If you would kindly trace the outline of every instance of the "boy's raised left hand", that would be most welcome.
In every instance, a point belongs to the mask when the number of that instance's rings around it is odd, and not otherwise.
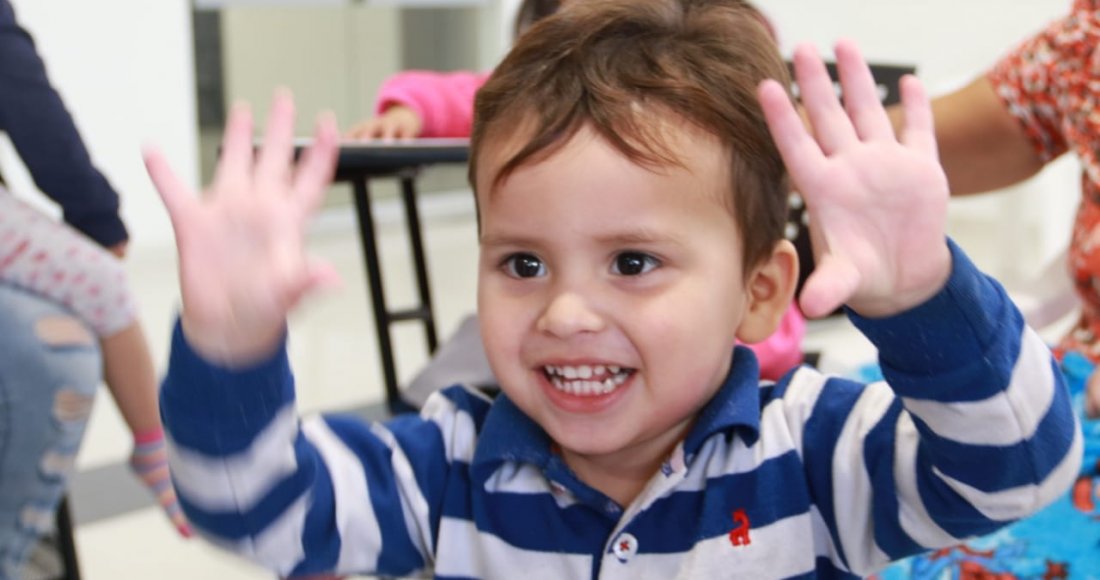
[[[843,303],[865,317],[884,317],[915,307],[941,290],[951,272],[951,259],[945,236],[948,184],[939,162],[930,106],[921,84],[912,76],[902,79],[901,93],[905,119],[904,129],[897,137],[880,101],[869,69],[853,42],[841,41],[835,48],[844,100],[842,107],[824,63],[811,46],[800,46],[794,54],[795,70],[804,109],[813,131],[807,129],[783,87],[775,81],[762,82],[758,95],[771,131],[795,186],[807,203],[816,265],[802,292],[799,303],[808,317],[824,316]]]

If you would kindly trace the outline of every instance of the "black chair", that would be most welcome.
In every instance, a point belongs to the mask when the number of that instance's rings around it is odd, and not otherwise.
[[[55,515],[58,553],[63,567],[59,580],[80,580],[81,576],[73,531],[74,525],[67,495],[61,499]]]

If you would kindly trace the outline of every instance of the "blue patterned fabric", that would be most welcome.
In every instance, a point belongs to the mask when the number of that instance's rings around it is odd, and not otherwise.
[[[1077,353],[1069,353],[1063,358],[1062,367],[1074,409],[1081,421],[1084,437],[1084,458],[1080,475],[1072,489],[1041,512],[993,534],[970,541],[963,546],[944,549],[896,562],[874,578],[885,580],[937,580],[973,578],[1020,579],[1100,579],[1100,420],[1087,420],[1084,413],[1084,390],[1085,382],[1095,365]],[[860,368],[856,374],[861,381],[881,380],[881,372],[875,363]]]

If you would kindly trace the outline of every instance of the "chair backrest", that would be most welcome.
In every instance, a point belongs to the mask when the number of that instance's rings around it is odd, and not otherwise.
[[[787,223],[785,235],[795,246],[800,262],[800,272],[795,295],[800,293],[807,279],[814,267],[814,260],[809,232],[809,222],[804,203],[797,192],[792,191],[789,198]],[[902,77],[907,74],[913,74],[916,70],[916,66],[906,65],[869,63],[870,70],[878,88],[879,96],[885,106],[900,102],[899,84]],[[838,94],[840,94],[839,78],[835,63],[826,63],[829,74],[833,79]],[[796,85],[792,84],[792,93],[797,97],[799,93]],[[793,64],[787,63],[792,69],[793,76]],[[838,314],[839,310],[832,314]]]

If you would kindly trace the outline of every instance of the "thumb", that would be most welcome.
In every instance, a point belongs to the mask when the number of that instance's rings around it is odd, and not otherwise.
[[[335,288],[342,285],[341,279],[335,268],[328,262],[315,258],[310,257],[305,267],[305,271],[285,293],[285,308],[288,312],[296,307],[306,297],[316,292]]]
[[[838,258],[831,254],[822,254],[804,286],[799,298],[799,303],[803,313],[809,318],[818,318],[828,315],[846,302],[854,293],[860,282],[860,273],[849,261]]]
[[[315,258],[310,258],[307,267],[307,281],[309,292],[336,289],[342,287],[342,279],[339,273],[329,262]]]

